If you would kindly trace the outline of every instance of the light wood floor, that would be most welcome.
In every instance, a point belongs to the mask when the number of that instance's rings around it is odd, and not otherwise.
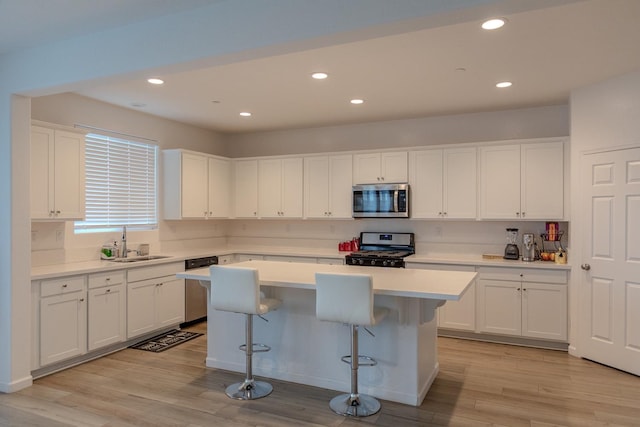
[[[267,398],[249,402],[230,400],[223,392],[226,385],[238,380],[242,375],[205,368],[206,340],[204,336],[157,354],[130,349],[36,380],[33,386],[17,393],[0,395],[0,426],[39,426],[48,427],[71,426],[268,426],[345,426],[368,425],[397,427],[414,426],[640,426],[640,378],[559,352],[445,338],[439,338],[440,373],[422,405],[418,408],[385,401],[380,413],[366,419],[356,420],[334,415],[328,407],[328,402],[337,392],[273,380],[274,392]],[[201,324],[189,329],[203,331],[206,325]]]

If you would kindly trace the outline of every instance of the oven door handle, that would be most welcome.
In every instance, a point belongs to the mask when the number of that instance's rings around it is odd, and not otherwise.
[[[396,190],[392,193],[394,193],[393,200],[393,204],[394,212],[398,212],[399,210],[399,202],[398,204],[399,196],[399,190]]]

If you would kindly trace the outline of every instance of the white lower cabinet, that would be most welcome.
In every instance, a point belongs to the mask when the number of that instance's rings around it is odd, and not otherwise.
[[[40,357],[39,364],[43,366],[87,353],[87,310],[85,276],[73,276],[65,278],[48,280],[40,282],[39,337],[39,349]]]
[[[480,267],[477,288],[477,318],[478,332],[562,341],[567,341],[567,272],[563,271]]]
[[[90,351],[126,340],[126,297],[125,270],[121,271],[88,275],[88,350]]]
[[[128,271],[127,286],[127,339],[184,322],[185,293],[184,280],[175,278],[176,273],[184,270],[184,265],[180,262],[153,267],[145,267]]]
[[[476,284],[474,281],[458,301],[448,301],[442,306],[438,308],[438,327],[442,328],[469,331],[475,331],[476,327]],[[429,269],[434,270],[464,271],[471,272],[475,271],[475,267],[471,266],[436,264],[429,264],[407,263],[407,268]]]

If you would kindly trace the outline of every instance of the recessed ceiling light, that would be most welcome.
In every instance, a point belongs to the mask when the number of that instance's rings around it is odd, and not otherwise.
[[[482,23],[482,28],[486,30],[493,30],[498,29],[505,25],[507,19],[503,18],[495,18],[486,21]]]
[[[363,104],[364,102],[364,100],[362,99],[352,99],[351,98],[350,103],[356,105]]]
[[[507,88],[511,86],[512,86],[512,82],[507,81],[503,81],[496,84],[496,87],[501,88]]]
[[[252,113],[248,112],[240,112],[239,115],[244,117],[248,117],[252,116]]]
[[[316,72],[311,75],[312,77],[312,78],[320,80],[326,79],[328,76],[328,74],[323,72]]]
[[[164,84],[164,80],[157,78],[150,78],[146,80],[149,81],[147,82],[155,85],[159,85]]]

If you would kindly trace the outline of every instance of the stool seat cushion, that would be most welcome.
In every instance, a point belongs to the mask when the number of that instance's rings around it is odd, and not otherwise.
[[[210,267],[211,287],[210,300],[211,306],[217,310],[248,314],[264,314],[278,307],[281,301],[274,299],[264,298],[260,290],[260,283],[257,269],[252,268],[214,265]]]
[[[374,325],[386,315],[387,309],[374,308],[374,301],[372,275],[358,274],[328,273],[316,273],[316,315],[318,319],[346,323],[356,325]]]

